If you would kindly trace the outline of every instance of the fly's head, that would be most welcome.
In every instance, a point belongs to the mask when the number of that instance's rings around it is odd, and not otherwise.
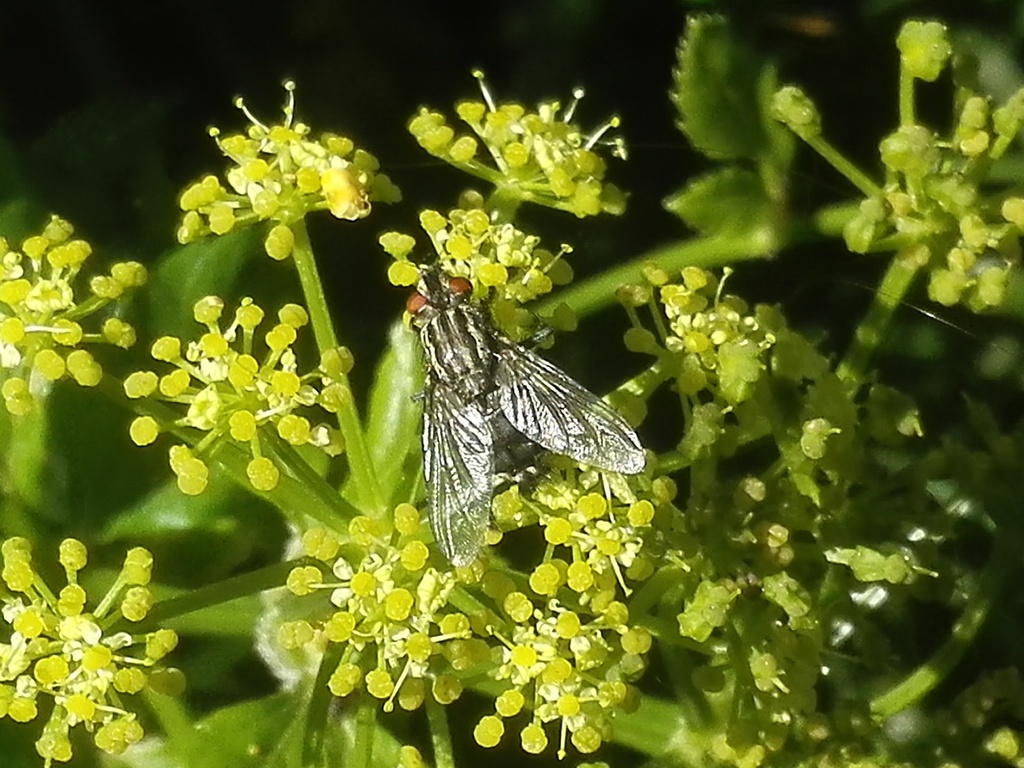
[[[417,286],[417,291],[409,296],[406,305],[406,310],[410,316],[413,327],[420,329],[436,315],[448,311],[469,301],[472,290],[472,284],[464,278],[450,276],[433,266],[423,266],[420,270],[420,279]]]

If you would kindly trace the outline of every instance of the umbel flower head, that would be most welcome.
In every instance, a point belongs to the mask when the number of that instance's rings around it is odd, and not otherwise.
[[[87,561],[86,547],[74,538],[62,541],[58,557],[68,584],[54,593],[34,568],[28,540],[11,537],[0,546],[3,560],[0,621],[0,715],[22,724],[48,717],[35,746],[48,767],[53,761],[66,762],[72,757],[71,728],[82,726],[101,750],[117,755],[142,738],[144,731],[130,705],[131,696],[156,683],[150,670],[177,646],[177,635],[167,628],[137,635],[124,631],[110,633],[104,629],[119,617],[130,622],[142,621],[154,602],[148,587],[153,557],[143,548],[129,550],[123,567],[111,588],[91,610],[87,610],[88,598],[77,577]]]
[[[767,372],[769,353],[776,341],[776,327],[780,321],[769,307],[759,306],[752,313],[744,301],[736,296],[723,293],[724,280],[699,267],[685,267],[680,274],[681,279],[673,280],[669,274],[655,265],[647,265],[644,270],[645,285],[625,287],[618,295],[630,313],[634,326],[626,335],[626,345],[632,351],[669,356],[672,370],[677,371],[676,384],[680,394],[688,398],[696,409],[710,405],[719,411],[738,405],[751,397],[757,383]],[[636,310],[640,306],[651,306],[656,314],[654,325],[659,335],[641,326]]]
[[[599,473],[587,472],[582,480],[566,469],[566,478],[537,493],[558,509],[508,491],[495,504],[499,524],[542,520],[549,543],[549,553],[526,579],[514,580],[505,569],[487,570],[482,558],[455,572],[432,566],[419,511],[407,503],[394,508],[393,522],[357,517],[343,535],[316,528],[303,535],[303,553],[319,563],[294,567],[286,582],[293,595],[310,600],[310,616],[281,624],[277,639],[287,649],[321,652],[330,642],[344,647],[328,686],[340,698],[364,693],[382,701],[384,710],[420,708],[427,696],[444,705],[456,700],[466,682],[488,677],[487,690],[497,693],[493,711],[475,724],[474,737],[480,746],[493,747],[502,739],[507,723],[516,723],[523,750],[536,754],[553,747],[563,757],[570,742],[580,753],[591,753],[609,738],[614,712],[629,709],[636,699],[629,683],[643,672],[652,637],[645,629],[631,624],[627,606],[619,598],[630,591],[624,580],[641,581],[654,571],[640,551],[655,511],[652,500],[635,498],[625,486],[617,490],[632,502],[598,494]],[[664,487],[650,495],[660,505]]]
[[[606,165],[597,150],[603,144],[611,144],[613,157],[625,157],[625,145],[621,139],[606,140],[606,133],[620,124],[618,118],[612,118],[593,132],[586,132],[572,121],[583,90],[577,87],[567,110],[558,101],[542,102],[534,112],[518,104],[496,104],[478,70],[473,75],[479,79],[483,101],[464,101],[457,105],[456,112],[473,134],[457,134],[440,113],[423,108],[409,123],[409,130],[427,152],[494,185],[503,195],[570,212],[580,217],[602,213],[623,213],[625,197],[617,187],[604,181]]]
[[[185,428],[200,434],[194,449],[179,444],[170,448],[170,462],[181,491],[198,495],[207,487],[208,467],[199,456],[218,440],[231,440],[252,456],[247,468],[248,480],[257,491],[275,488],[281,473],[268,454],[266,427],[271,427],[279,438],[293,446],[309,444],[335,456],[343,450],[340,433],[325,424],[313,424],[298,411],[317,405],[332,413],[338,410],[348,393],[337,383],[352,367],[352,354],[343,347],[323,353],[319,368],[301,375],[293,348],[298,330],[309,322],[304,308],[288,303],[278,313],[278,322],[262,335],[262,360],[256,359],[256,332],[266,313],[249,299],[244,299],[227,328],[220,324],[225,302],[213,296],[202,299],[194,306],[194,319],[208,330],[197,339],[185,343],[173,336],[156,339],[150,351],[154,359],[173,367],[169,372],[137,371],[123,382],[128,398],[164,400],[186,410],[174,422],[161,424],[152,415],[140,416],[133,421],[130,431],[134,443],[149,446],[163,429]]]
[[[572,278],[571,266],[561,257],[572,249],[566,244],[556,253],[540,247],[540,238],[525,233],[510,223],[493,223],[484,208],[471,207],[464,209],[452,209],[446,215],[434,210],[426,210],[420,213],[420,224],[428,236],[436,254],[436,261],[447,275],[465,277],[472,285],[475,300],[486,300],[495,322],[504,333],[515,340],[528,335],[535,318],[520,305],[549,293],[555,284],[567,284]],[[380,244],[395,259],[388,271],[389,281],[398,286],[415,285],[419,276],[418,267],[408,257],[417,242],[410,235],[390,231],[381,236]],[[551,324],[563,328],[574,323],[574,318],[558,317]]]
[[[187,188],[181,195],[180,206],[185,213],[177,232],[179,242],[186,243],[208,234],[223,235],[240,226],[263,221],[275,222],[265,241],[266,252],[274,259],[286,259],[291,252],[295,237],[289,225],[313,211],[328,210],[338,219],[355,220],[368,216],[373,201],[397,202],[402,196],[387,176],[378,172],[379,163],[373,155],[356,147],[350,139],[326,132],[314,140],[309,126],[295,120],[294,83],[288,80],[284,85],[288,95],[281,123],[268,126],[259,121],[238,97],[235,104],[251,122],[246,133],[221,136],[217,129],[210,130],[221,151],[234,163],[226,174],[226,186],[215,176],[209,175]]]
[[[419,709],[427,695],[446,705],[460,696],[463,688],[457,674],[489,659],[489,649],[481,639],[472,640],[471,619],[448,603],[459,580],[455,572],[436,569],[429,561],[429,549],[423,540],[425,526],[416,507],[402,503],[395,508],[392,523],[367,517],[354,518],[344,538],[324,529],[312,529],[303,536],[303,552],[320,563],[294,568],[287,578],[287,587],[296,596],[329,595],[329,610],[318,617],[283,623],[277,637],[286,650],[307,646],[321,649],[325,643],[341,644],[345,650],[328,684],[333,695],[346,698],[362,687],[390,712],[396,703],[404,710]]]
[[[18,249],[0,236],[0,366],[3,380],[2,393],[7,411],[19,416],[32,410],[34,397],[44,393],[53,382],[69,377],[81,386],[96,386],[102,378],[102,368],[90,353],[80,347],[85,343],[109,343],[126,349],[135,342],[135,331],[130,325],[117,317],[107,317],[98,331],[88,332],[80,322],[105,307],[130,289],[144,285],[147,276],[145,268],[134,261],[114,264],[109,275],[95,275],[89,282],[88,296],[75,295],[75,282],[93,249],[88,242],[73,237],[73,225],[53,215],[41,232],[25,239]]]
[[[1015,92],[1003,103],[995,106],[987,95],[972,92],[969,82],[957,81],[953,126],[944,136],[913,118],[913,98],[904,100],[902,125],[881,140],[878,151],[885,171],[884,183],[877,184],[848,163],[844,171],[867,196],[843,230],[848,249],[859,254],[893,249],[909,270],[927,269],[929,298],[948,307],[960,303],[977,312],[997,306],[1003,301],[1009,269],[1020,261],[1020,239],[1024,233],[1024,199],[1013,190],[998,189],[989,172],[1016,140],[1024,121],[1024,87]],[[953,57],[946,27],[938,22],[907,21],[897,39],[904,82],[935,81]],[[796,86],[784,86],[773,97],[772,114],[820,152],[835,157],[839,154],[824,141],[821,118],[812,100]]]
[[[495,646],[498,663],[488,674],[504,686],[495,701],[495,712],[480,719],[473,736],[482,747],[496,746],[504,736],[507,722],[516,722],[523,750],[537,755],[553,745],[562,758],[570,741],[579,753],[589,754],[610,738],[614,713],[631,709],[636,697],[629,684],[644,671],[652,637],[647,630],[630,622],[630,611],[622,598],[633,593],[627,582],[642,582],[655,571],[645,550],[656,508],[671,498],[670,484],[658,477],[639,497],[625,481],[608,475],[603,483],[599,472],[568,469],[556,471],[524,499],[515,487],[496,497],[493,507],[498,526],[520,528],[537,521],[543,528],[548,551],[523,584],[516,582],[503,572],[491,571],[482,577],[482,590],[496,607],[489,633],[501,643]]]

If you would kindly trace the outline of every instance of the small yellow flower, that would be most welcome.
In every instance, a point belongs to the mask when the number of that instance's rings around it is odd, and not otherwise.
[[[477,742],[483,746],[495,746],[505,732],[501,720],[518,717],[526,709],[528,724],[519,732],[523,749],[536,755],[549,746],[546,725],[555,724],[558,730],[558,755],[564,758],[569,740],[580,753],[592,752],[609,736],[612,711],[623,705],[628,689],[625,680],[634,679],[644,668],[642,657],[650,648],[650,635],[645,630],[628,627],[628,612],[623,604],[613,602],[601,611],[596,611],[597,600],[592,601],[593,615],[570,610],[556,599],[547,599],[542,606],[535,606],[503,642],[501,664],[491,672],[493,677],[510,685],[495,700],[495,715],[488,715],[479,721],[475,734]],[[522,593],[512,592],[506,600],[516,602],[526,597]]]
[[[479,300],[485,299],[498,326],[510,337],[520,339],[530,335],[534,318],[521,305],[549,293],[555,285],[564,285],[572,280],[572,269],[562,257],[573,250],[564,243],[556,253],[540,247],[540,238],[525,233],[510,223],[493,224],[483,208],[456,208],[445,214],[427,209],[420,214],[420,223],[436,254],[436,261],[448,275],[467,278],[472,284],[474,297]],[[418,278],[418,271],[408,256],[415,244],[413,237],[395,232],[387,232],[379,238],[380,244],[395,260],[389,269],[389,279],[396,285],[413,285]]]
[[[334,695],[346,697],[362,683],[370,695],[382,700],[385,711],[391,711],[396,701],[404,710],[419,708],[427,692],[426,679],[431,681],[430,691],[438,702],[448,704],[461,694],[461,684],[451,676],[457,665],[475,663],[463,645],[473,633],[466,615],[454,612],[447,602],[457,582],[453,572],[436,570],[427,563],[428,549],[420,538],[428,532],[419,522],[419,512],[409,504],[400,504],[394,511],[394,527],[374,518],[356,517],[345,536],[319,529],[307,530],[302,539],[304,554],[324,562],[324,567],[302,566],[294,568],[287,578],[287,588],[298,597],[329,594],[331,609],[316,619],[283,625],[279,637],[289,649],[303,644],[316,649],[324,640],[344,646],[342,658],[328,685]]]
[[[99,748],[116,755],[144,735],[126,696],[141,692],[148,683],[148,671],[178,644],[175,632],[164,629],[146,634],[106,633],[102,627],[109,625],[119,606],[123,616],[131,621],[142,619],[153,602],[146,587],[153,558],[141,547],[129,551],[121,574],[92,611],[85,610],[86,592],[75,583],[77,571],[85,565],[86,553],[83,543],[69,538],[60,544],[60,558],[70,582],[62,590],[49,590],[33,567],[27,540],[15,538],[4,541],[0,548],[3,558],[3,579],[10,592],[3,600],[0,624],[0,711],[16,722],[29,722],[39,716],[38,697],[54,702],[35,747],[44,760],[65,762],[72,757],[70,729],[82,724]]]
[[[297,339],[297,330],[309,322],[305,310],[297,305],[286,305],[278,312],[278,323],[264,333],[262,357],[257,359],[257,331],[266,314],[249,299],[243,299],[230,325],[220,323],[225,303],[216,297],[205,297],[193,307],[196,321],[206,326],[206,332],[189,343],[173,337],[162,337],[152,344],[151,355],[157,360],[175,367],[161,376],[154,371],[138,371],[125,378],[124,391],[132,399],[152,398],[163,400],[178,408],[178,425],[202,433],[195,450],[180,445],[172,447],[169,459],[180,489],[187,494],[201,494],[208,482],[208,469],[200,453],[216,440],[225,439],[241,444],[252,457],[247,467],[248,480],[256,490],[268,491],[277,486],[281,471],[264,451],[265,427],[272,427],[277,436],[292,445],[311,445],[334,457],[344,449],[338,431],[324,423],[313,423],[298,412],[319,404],[328,411],[337,410],[333,395],[339,371],[348,372],[344,362],[352,357],[344,348],[327,353],[318,369],[300,375],[296,355],[292,348]],[[140,416],[131,424],[130,433],[137,445],[148,445],[155,441],[161,425],[150,416]]]
[[[618,214],[624,210],[625,196],[614,186],[604,181],[605,161],[597,151],[600,146],[610,144],[613,156],[625,158],[625,145],[621,138],[610,140],[606,138],[608,131],[619,126],[619,118],[613,117],[595,131],[586,133],[573,122],[575,111],[584,90],[574,89],[572,101],[564,111],[558,101],[541,103],[534,112],[517,103],[497,105],[483,79],[483,74],[478,71],[474,73],[480,84],[483,101],[466,101],[457,105],[456,112],[473,133],[459,135],[447,124],[443,115],[424,108],[409,122],[409,130],[426,151],[500,188],[505,195],[570,212],[580,217],[606,212]]]
[[[3,379],[2,393],[8,413],[23,415],[32,409],[35,398],[45,393],[53,382],[69,378],[82,386],[96,386],[102,377],[102,369],[90,353],[77,347],[83,343],[106,343],[125,348],[135,343],[135,332],[129,324],[117,318],[108,318],[97,331],[87,331],[80,322],[146,281],[146,271],[140,264],[133,262],[114,264],[109,275],[94,276],[89,283],[89,295],[75,294],[76,281],[93,249],[85,240],[74,238],[71,224],[53,215],[41,233],[26,238],[18,250],[0,236],[0,373]]]
[[[283,84],[288,94],[281,123],[268,126],[259,121],[246,107],[240,97],[235,104],[250,122],[246,133],[223,136],[214,128],[211,133],[221,151],[234,163],[225,175],[226,186],[217,177],[208,175],[185,190],[180,197],[180,207],[185,212],[177,233],[179,242],[186,243],[208,234],[223,235],[243,226],[262,221],[276,222],[265,239],[265,251],[274,259],[286,259],[291,253],[295,238],[289,224],[316,210],[329,210],[337,219],[356,220],[369,215],[372,201],[397,202],[402,196],[386,175],[379,173],[379,164],[375,157],[344,137],[326,133],[313,141],[309,126],[295,119],[294,82]]]

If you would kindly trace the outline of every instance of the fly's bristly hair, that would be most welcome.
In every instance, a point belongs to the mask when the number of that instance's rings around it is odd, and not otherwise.
[[[481,549],[489,520],[494,477],[498,473],[519,473],[544,449],[603,470],[634,475],[644,470],[645,456],[637,435],[614,409],[545,359],[505,337],[491,321],[485,308],[471,301],[471,284],[463,278],[450,277],[435,266],[421,266],[418,290],[406,304],[423,349],[425,372],[422,448],[429,521],[444,556],[456,567],[470,563]]]

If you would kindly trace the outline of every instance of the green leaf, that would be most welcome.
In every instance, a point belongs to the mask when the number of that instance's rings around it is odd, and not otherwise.
[[[715,403],[696,404],[692,410],[690,427],[679,445],[680,452],[686,457],[687,463],[692,462],[718,441],[722,434],[724,417],[721,407]]]
[[[198,329],[193,319],[193,304],[207,295],[227,296],[231,294],[242,269],[250,257],[259,252],[257,227],[249,227],[240,231],[217,237],[209,237],[168,251],[161,258],[158,266],[152,271],[146,292],[151,320],[151,328],[155,335],[174,335],[185,338],[192,338]]]
[[[188,496],[180,491],[173,480],[169,480],[152,492],[137,504],[123,510],[110,520],[103,531],[100,540],[105,543],[122,540],[131,541],[142,539],[146,540],[201,531],[224,533],[231,533],[236,523],[230,520],[229,509],[237,508],[239,498],[245,495],[237,486],[218,473],[214,473],[210,483],[203,493],[196,496]]]
[[[678,50],[678,63],[670,96],[679,113],[677,124],[695,148],[709,157],[718,159],[757,158],[769,145],[759,98],[762,65],[743,44],[736,40],[725,19],[720,16],[693,16],[689,20]]]
[[[789,477],[800,494],[807,497],[817,506],[821,507],[820,489],[818,485],[811,475],[805,472],[790,472]]]
[[[278,693],[219,709],[197,723],[192,723],[181,717],[173,702],[162,696],[149,697],[168,735],[163,741],[151,740],[146,749],[130,749],[123,755],[107,760],[105,764],[125,768],[219,768],[226,765],[235,768],[258,768],[271,765],[283,768],[298,768],[300,738],[301,734],[294,725],[303,723],[303,718],[295,716],[299,702],[295,693]]]
[[[48,437],[49,398],[37,398],[34,410],[30,413],[19,417],[12,416],[5,410],[0,418],[0,430],[3,434],[7,462],[4,473],[11,490],[21,503],[37,508],[43,505],[47,496],[47,490],[53,491],[49,467]]]
[[[173,568],[175,564],[188,563],[188,579],[193,582],[214,580],[223,577],[245,563],[278,555],[285,532],[279,516],[267,503],[258,499],[214,465],[207,488],[196,497],[181,493],[173,479],[169,479],[136,503],[122,508],[93,536],[102,543],[122,542],[130,546],[144,545],[152,549],[163,568]]]
[[[913,578],[914,572],[907,560],[898,554],[886,554],[861,545],[854,548],[833,548],[825,552],[826,560],[832,563],[845,565],[850,568],[855,579],[862,582],[886,581],[893,584],[905,583]]]
[[[418,471],[421,403],[416,399],[422,388],[422,369],[419,362],[416,336],[400,322],[395,322],[389,332],[389,345],[377,366],[370,394],[366,433],[370,452],[380,487],[386,499],[392,504],[408,500]]]
[[[265,608],[260,595],[249,595],[244,597],[207,607],[164,620],[159,626],[172,629],[181,635],[217,637],[231,636],[239,638],[245,637],[252,638],[253,628]],[[158,598],[162,599],[168,596],[163,590],[154,590]]]
[[[770,227],[774,207],[767,195],[760,178],[753,171],[730,165],[722,167],[697,178],[667,198],[663,204],[666,209],[680,218],[691,228],[705,235],[730,235],[751,234]]]
[[[677,615],[680,634],[702,643],[708,640],[714,630],[726,623],[732,603],[739,594],[739,590],[734,584],[718,583],[710,581],[701,581],[698,586],[692,599],[688,601],[683,612]]]
[[[737,404],[751,397],[755,385],[765,371],[766,366],[762,359],[762,353],[758,346],[747,339],[726,342],[719,347],[718,366],[720,393],[731,404]]]

